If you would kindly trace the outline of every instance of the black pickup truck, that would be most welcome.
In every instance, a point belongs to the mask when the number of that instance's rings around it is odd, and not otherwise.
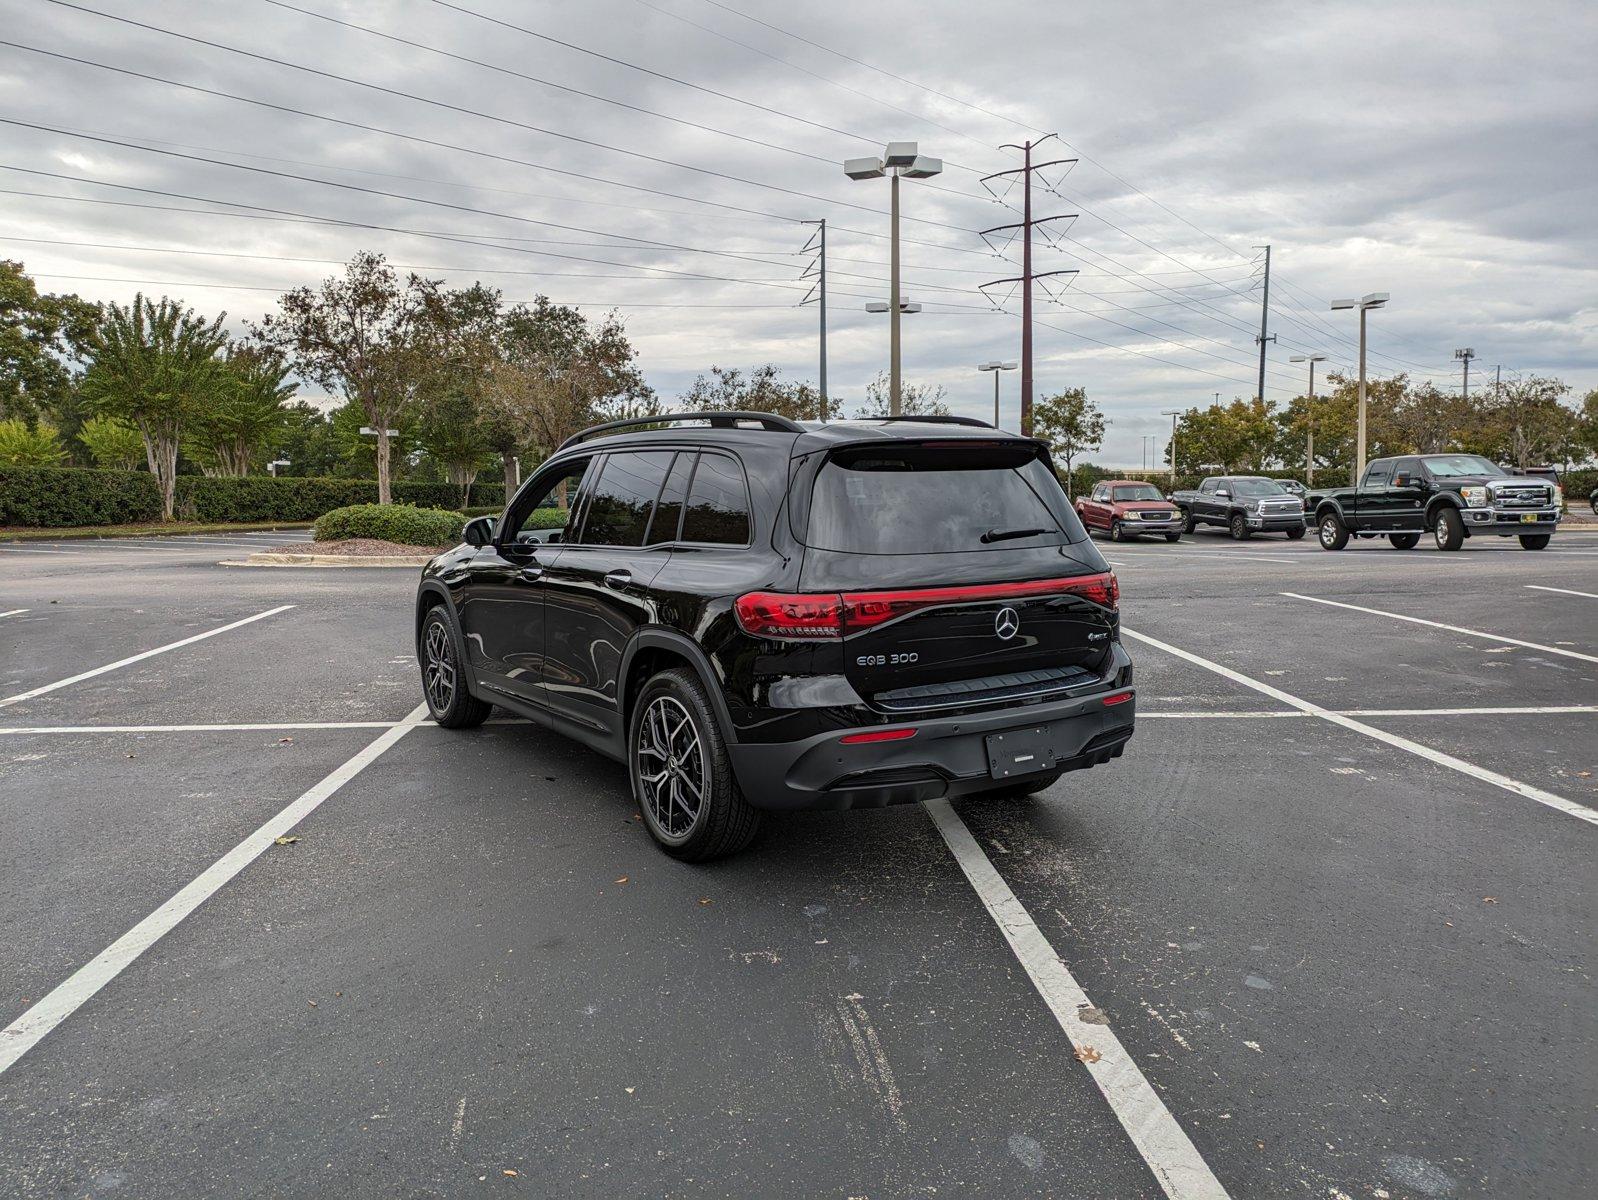
[[[1560,504],[1554,485],[1536,477],[1512,476],[1482,456],[1458,453],[1381,458],[1370,462],[1357,487],[1316,491],[1306,498],[1306,510],[1313,516],[1322,548],[1341,551],[1351,538],[1387,537],[1395,548],[1408,550],[1417,545],[1423,533],[1432,532],[1439,550],[1459,550],[1467,537],[1491,534],[1503,537],[1518,536],[1522,547],[1531,550],[1545,549],[1560,520]]]
[[[1192,534],[1198,525],[1213,525],[1226,528],[1235,540],[1245,540],[1255,533],[1280,532],[1295,540],[1303,537],[1306,531],[1305,508],[1300,498],[1287,491],[1278,481],[1258,476],[1216,476],[1203,478],[1198,488],[1175,491],[1170,498],[1182,513],[1185,533]]]

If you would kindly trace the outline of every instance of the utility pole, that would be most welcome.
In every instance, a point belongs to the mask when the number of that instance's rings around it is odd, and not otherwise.
[[[1267,244],[1263,248],[1265,253],[1264,266],[1264,277],[1260,333],[1256,339],[1259,346],[1258,399],[1264,401],[1266,363],[1266,342],[1276,340],[1275,335],[1267,336],[1271,250],[1271,246]]]
[[[826,219],[801,221],[802,224],[814,224],[819,228],[801,253],[814,249],[818,254],[813,264],[818,282],[800,304],[808,303],[812,294],[817,298],[819,307],[819,416],[822,423],[828,420],[826,253]],[[808,267],[801,279],[812,273]]]
[[[993,180],[1020,174],[1023,190],[1022,221],[980,231],[985,241],[990,234],[1019,230],[1022,240],[1022,272],[1020,276],[991,281],[980,286],[983,290],[1003,284],[1020,284],[1022,291],[1022,329],[1020,433],[1028,437],[1032,435],[1034,388],[1033,348],[1033,282],[1038,279],[1078,273],[1073,269],[1037,273],[1032,268],[1032,234],[1035,227],[1055,220],[1074,220],[1077,214],[1061,214],[1033,219],[1032,190],[1034,173],[1045,168],[1075,163],[1077,159],[1059,159],[1034,164],[1033,152],[1041,143],[1058,135],[1051,133],[1035,141],[1029,140],[1020,144],[1006,144],[1000,149],[1017,149],[1023,152],[1023,166],[984,177],[981,181],[985,187]]]
[[[1471,347],[1454,350],[1454,358],[1463,363],[1462,399],[1468,403],[1470,362],[1475,356],[1475,352]]]
[[[1177,439],[1178,420],[1181,414],[1180,410],[1162,410],[1161,414],[1172,417],[1172,431],[1170,443],[1170,472],[1173,490],[1176,478]]]

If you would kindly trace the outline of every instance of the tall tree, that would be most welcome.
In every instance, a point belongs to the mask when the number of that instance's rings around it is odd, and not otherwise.
[[[1064,461],[1068,494],[1072,489],[1071,481],[1074,461],[1081,455],[1098,451],[1102,447],[1106,424],[1104,416],[1082,387],[1066,389],[1037,401],[1033,410],[1033,434],[1048,444],[1055,457]]]
[[[462,507],[469,505],[470,490],[479,473],[492,460],[492,430],[484,423],[481,405],[463,388],[457,388],[442,395],[431,397],[422,408],[417,428],[421,447],[443,468],[446,479],[460,489]]]
[[[1482,408],[1482,419],[1473,449],[1492,458],[1523,468],[1537,463],[1566,461],[1580,441],[1580,418],[1560,401],[1570,390],[1570,386],[1555,378],[1531,375],[1505,380],[1498,394],[1488,392]]]
[[[735,410],[766,412],[796,420],[817,420],[820,415],[820,393],[809,383],[782,379],[778,368],[771,363],[753,369],[746,375],[738,368],[711,367],[710,376],[700,375],[681,398],[685,408],[722,411]]]
[[[182,431],[204,397],[216,387],[220,368],[218,353],[227,340],[222,330],[225,313],[210,322],[166,297],[156,304],[139,293],[128,308],[109,304],[89,343],[92,360],[82,382],[82,394],[99,415],[121,418],[138,428],[144,440],[148,463],[160,486],[165,520],[173,517],[177,460]]]
[[[95,466],[105,470],[133,471],[145,456],[142,437],[136,427],[120,419],[108,417],[91,417],[80,426],[77,437],[89,454]]]
[[[426,368],[427,330],[440,285],[412,274],[402,283],[381,255],[362,251],[349,262],[343,275],[326,279],[317,287],[300,287],[282,295],[279,314],[268,315],[256,332],[262,341],[286,351],[299,375],[328,389],[338,389],[359,407],[375,434],[375,461],[380,503],[390,503],[390,430],[413,397]]]
[[[950,411],[944,400],[946,389],[940,384],[921,384],[903,383],[901,389],[901,415],[949,416]],[[855,410],[854,419],[885,419],[891,414],[889,373],[880,370],[867,385],[864,403]]]
[[[215,387],[190,421],[184,439],[185,452],[209,474],[241,477],[262,462],[288,417],[284,405],[294,394],[294,385],[288,381],[290,371],[279,351],[257,343],[243,342],[230,345],[219,369]]]
[[[70,438],[80,423],[75,393],[77,370],[98,318],[98,307],[71,295],[41,294],[19,261],[0,260],[0,418],[17,417],[31,424],[46,416]]]

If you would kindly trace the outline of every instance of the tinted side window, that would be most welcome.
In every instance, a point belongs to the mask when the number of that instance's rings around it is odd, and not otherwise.
[[[649,528],[646,544],[654,545],[678,540],[683,509],[689,483],[697,458],[694,452],[680,452],[676,456],[668,473]]]
[[[751,525],[747,487],[741,466],[729,456],[713,453],[702,453],[694,472],[682,525],[681,541],[728,545],[744,545],[749,542]]]
[[[1200,492],[1204,494],[1212,494],[1217,490],[1218,482],[1214,477],[1203,479],[1200,486]]]
[[[533,481],[518,497],[508,516],[505,534],[505,541],[555,543],[566,540],[566,534],[579,510],[583,494],[581,485],[594,460],[579,459],[556,473]]]
[[[1386,485],[1393,473],[1393,464],[1392,460],[1373,462],[1368,467],[1362,486],[1367,487],[1380,487]]]
[[[596,484],[592,488],[583,523],[581,542],[588,545],[632,547],[642,546],[654,505],[673,457],[670,451],[615,452],[606,456]]]
[[[1394,465],[1392,474],[1395,479],[1400,475],[1408,476],[1408,486],[1413,486],[1421,479],[1421,473],[1419,460],[1412,458],[1398,460]]]

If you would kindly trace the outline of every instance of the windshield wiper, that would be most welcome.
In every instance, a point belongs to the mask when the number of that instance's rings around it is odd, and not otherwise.
[[[1044,528],[1027,528],[1023,529],[1007,530],[990,529],[979,538],[984,545],[999,541],[1017,539],[1044,534],[1049,531]]]

